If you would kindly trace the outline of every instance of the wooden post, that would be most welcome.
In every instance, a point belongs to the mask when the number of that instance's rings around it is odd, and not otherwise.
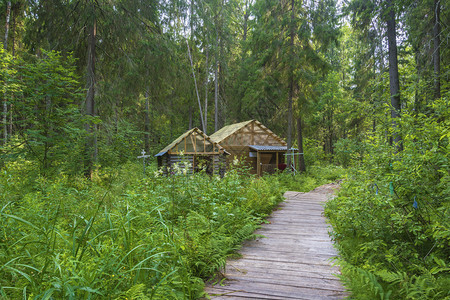
[[[255,142],[255,131],[254,124],[256,123],[252,122],[251,131],[251,145],[256,145],[254,144]]]
[[[261,152],[257,151],[257,176],[260,176],[261,167],[260,164],[260,153]]]
[[[190,136],[191,144],[192,142],[193,152],[197,152],[196,143],[196,135],[193,134]]]
[[[275,152],[276,156],[276,168],[278,168],[279,164],[279,152]]]
[[[143,149],[141,153],[143,155],[136,157],[138,158],[142,158],[143,160],[143,173],[145,177],[145,162],[146,158],[150,157],[150,155],[146,155],[146,153],[144,149]]]

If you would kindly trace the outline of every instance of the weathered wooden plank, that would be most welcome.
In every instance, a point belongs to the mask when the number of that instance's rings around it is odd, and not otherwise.
[[[272,295],[262,294],[264,293],[252,292],[251,293],[241,290],[231,290],[227,287],[223,288],[224,287],[215,287],[213,291],[211,288],[206,288],[206,292],[208,292],[212,299],[219,300],[228,299],[226,300],[232,299],[245,300],[250,299],[254,300],[255,299],[285,300],[290,299],[297,299],[299,298],[285,297],[279,297]]]
[[[243,271],[253,270],[253,268],[269,270],[285,271],[289,271],[296,272],[299,277],[302,274],[310,274],[314,273],[317,276],[321,276],[326,277],[335,276],[332,274],[339,274],[339,270],[337,267],[331,268],[326,265],[316,265],[304,264],[285,262],[280,262],[275,265],[271,262],[265,261],[256,261],[252,260],[250,263],[243,261],[242,263],[236,262],[231,265],[227,265],[227,271],[231,268],[238,270]]]
[[[300,287],[295,287],[287,285],[276,284],[256,282],[250,282],[234,281],[228,286],[222,286],[221,289],[227,291],[238,291],[245,292],[249,294],[254,294],[265,295],[273,297],[280,297],[286,299],[308,299],[312,300],[339,299],[344,299],[343,291],[326,290],[318,288]],[[228,299],[233,299],[233,296],[229,297]]]
[[[287,192],[284,196],[288,199],[280,205],[267,220],[267,224],[262,225],[255,233],[263,236],[244,243],[240,252],[242,258],[228,261],[224,273],[227,279],[224,286],[207,286],[206,291],[211,294],[212,299],[333,299],[342,299],[346,297],[345,291],[337,277],[332,274],[339,274],[339,268],[332,265],[332,260],[338,255],[327,233],[331,230],[323,215],[323,204],[327,198],[326,194],[317,192],[305,193]]]
[[[289,276],[291,278],[301,278],[305,277],[314,279],[318,279],[338,282],[340,285],[340,280],[336,276],[331,273],[327,273],[319,272],[321,270],[316,270],[310,271],[302,270],[301,274],[299,274],[298,269],[274,268],[268,268],[264,266],[254,265],[248,265],[245,269],[243,268],[230,267],[224,271],[225,275],[232,274],[245,274],[249,276],[257,276],[272,277],[276,278],[285,276]]]
[[[337,254],[334,250],[329,248],[325,249],[319,248],[314,248],[306,246],[294,246],[288,249],[281,248],[274,251],[272,247],[265,245],[262,246],[256,246],[258,247],[251,246],[247,246],[240,251],[241,255],[245,258],[248,254],[259,255],[267,255],[267,257],[273,257],[286,256],[290,255],[298,257],[307,257],[305,258],[311,257],[309,253],[311,249],[315,251],[313,257],[331,259],[337,256]]]
[[[295,277],[285,276],[278,275],[277,277],[273,276],[266,276],[271,274],[266,273],[263,277],[264,273],[260,275],[246,274],[233,274],[227,273],[227,278],[228,282],[238,281],[247,285],[255,283],[281,285],[296,288],[307,288],[316,289],[320,286],[320,290],[335,291],[344,291],[340,282],[341,281],[332,281],[325,279],[296,276]]]
[[[289,244],[303,242],[303,244],[316,245],[321,247],[324,246],[326,247],[327,245],[332,248],[329,241],[324,239],[319,236],[303,235],[292,236],[286,235],[288,236],[272,235],[266,234],[265,237],[257,240],[248,242],[250,244],[256,245],[256,243],[277,245],[283,243]]]

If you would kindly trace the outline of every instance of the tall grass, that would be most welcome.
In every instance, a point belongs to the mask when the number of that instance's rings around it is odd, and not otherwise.
[[[250,238],[263,219],[282,198],[281,185],[268,178],[257,179],[239,174],[238,170],[232,170],[222,179],[201,174],[193,176],[177,175],[166,177],[155,176],[152,171],[144,177],[138,164],[128,164],[118,169],[105,170],[95,175],[91,182],[81,177],[62,176],[52,179],[40,177],[31,172],[33,167],[25,163],[5,166],[0,175],[0,297],[6,299],[94,299],[98,298],[123,299],[195,299],[202,296],[205,279],[224,266],[227,257],[236,250],[244,239]]]

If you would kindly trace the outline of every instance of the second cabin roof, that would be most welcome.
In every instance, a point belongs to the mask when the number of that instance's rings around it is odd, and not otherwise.
[[[222,128],[210,136],[211,140],[217,143],[221,143],[228,138],[241,130],[246,127],[253,123],[258,127],[261,132],[270,136],[275,140],[281,145],[285,146],[288,144],[277,135],[257,120],[251,120],[233,124],[229,125]]]

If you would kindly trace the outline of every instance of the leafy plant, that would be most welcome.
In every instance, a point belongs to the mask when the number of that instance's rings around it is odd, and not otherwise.
[[[361,167],[355,167],[348,173],[338,197],[328,202],[325,211],[333,227],[332,236],[343,260],[343,273],[355,298],[364,299],[367,284],[372,286],[371,290],[379,295],[387,295],[386,291],[392,291],[391,298],[412,299],[442,299],[450,296],[450,290],[447,285],[450,279],[448,266],[449,248],[449,198],[448,147],[449,143],[448,128],[449,122],[448,100],[442,99],[434,102],[431,106],[435,113],[431,116],[404,112],[401,124],[404,150],[400,152],[386,145],[384,139],[373,136],[365,146],[367,154],[363,156]]]

